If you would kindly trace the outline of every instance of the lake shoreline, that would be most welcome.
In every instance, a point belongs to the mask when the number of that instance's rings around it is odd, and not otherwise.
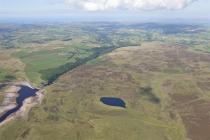
[[[23,105],[21,106],[19,110],[9,115],[4,121],[0,122],[0,126],[2,126],[9,122],[18,118],[22,118],[27,117],[28,113],[32,107],[33,108],[36,105],[41,103],[42,100],[44,96],[42,93],[45,91],[43,90],[39,90],[35,93],[36,95],[37,96],[33,96],[28,98],[23,101]],[[19,95],[19,93],[18,93],[21,88],[21,86],[27,86],[31,88],[34,88],[27,82],[19,82],[21,83],[16,83],[12,85],[6,91],[3,103],[0,106],[0,117],[8,111],[12,109],[17,106],[16,99]]]

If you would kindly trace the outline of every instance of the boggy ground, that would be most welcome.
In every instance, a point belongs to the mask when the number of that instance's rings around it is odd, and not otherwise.
[[[208,84],[210,81],[210,54],[198,53],[190,51],[186,48],[175,46],[164,46],[157,43],[148,43],[141,46],[121,48],[116,50],[111,53],[104,55],[65,74],[58,79],[55,84],[47,87],[45,97],[41,105],[34,108],[30,111],[27,118],[12,122],[0,129],[0,137],[6,140],[11,140],[15,139],[22,140],[47,140],[45,139],[64,140],[99,140],[123,140],[127,139],[132,140],[137,140],[141,139],[146,140],[209,140],[209,134],[207,130],[210,130],[209,119],[210,111],[209,107],[210,95]],[[107,106],[100,102],[100,97],[106,96],[118,97],[126,101],[126,109]]]
[[[134,61],[138,64],[134,64],[134,68],[140,69],[143,72],[149,72],[157,77],[153,80],[157,80],[163,85],[159,88],[164,94],[169,95],[169,101],[168,103],[170,116],[173,118],[177,115],[181,117],[187,133],[188,138],[195,140],[210,140],[210,133],[209,135],[210,128],[210,92],[209,88],[210,80],[210,54],[192,52],[182,47],[177,46],[173,47],[163,46],[158,46],[152,47],[151,45],[146,48],[143,47],[139,49],[135,48],[136,52],[130,51],[130,55],[126,52],[129,51],[125,49],[121,51],[121,54],[126,54],[128,55],[121,55],[118,53],[110,56],[114,58],[119,58],[119,62],[115,59],[112,59],[116,61],[114,62],[125,63],[122,58],[126,58],[131,59],[127,56],[131,56],[137,60],[128,60],[132,66]],[[178,114],[174,115],[174,111],[170,111],[175,110]],[[122,57],[115,56],[117,55]],[[154,77],[150,78],[153,79]]]

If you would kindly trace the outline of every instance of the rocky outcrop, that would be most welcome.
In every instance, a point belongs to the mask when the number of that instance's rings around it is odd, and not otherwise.
[[[20,89],[20,87],[15,85],[12,86],[8,89],[6,90],[4,95],[4,99],[0,107],[0,116],[7,111],[15,107],[16,105],[16,98],[18,97],[18,93],[17,93]]]

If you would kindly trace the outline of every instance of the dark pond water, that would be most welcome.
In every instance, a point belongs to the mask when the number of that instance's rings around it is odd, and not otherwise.
[[[121,107],[126,108],[126,104],[122,99],[113,97],[102,97],[100,100],[101,102],[107,105]]]
[[[6,85],[7,84],[0,84],[0,89],[4,88]]]
[[[22,107],[24,100],[30,97],[35,96],[36,96],[36,91],[37,93],[38,89],[33,89],[27,86],[21,86],[21,88],[18,92],[19,95],[16,99],[17,106],[14,108],[8,111],[4,114],[1,116],[0,117],[0,122],[3,122],[8,116],[17,111]]]

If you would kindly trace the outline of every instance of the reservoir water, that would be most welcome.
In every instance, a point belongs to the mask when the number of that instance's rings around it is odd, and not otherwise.
[[[36,91],[37,93],[38,89],[34,89],[27,86],[21,86],[21,88],[18,92],[19,96],[16,98],[16,102],[17,106],[10,110],[9,110],[1,116],[0,117],[0,123],[2,122],[9,116],[13,113],[14,113],[19,110],[22,106],[25,99],[30,98],[28,97],[36,96]]]
[[[106,105],[119,107],[126,108],[126,104],[122,99],[113,97],[103,97],[99,100],[103,103],[106,104]]]

